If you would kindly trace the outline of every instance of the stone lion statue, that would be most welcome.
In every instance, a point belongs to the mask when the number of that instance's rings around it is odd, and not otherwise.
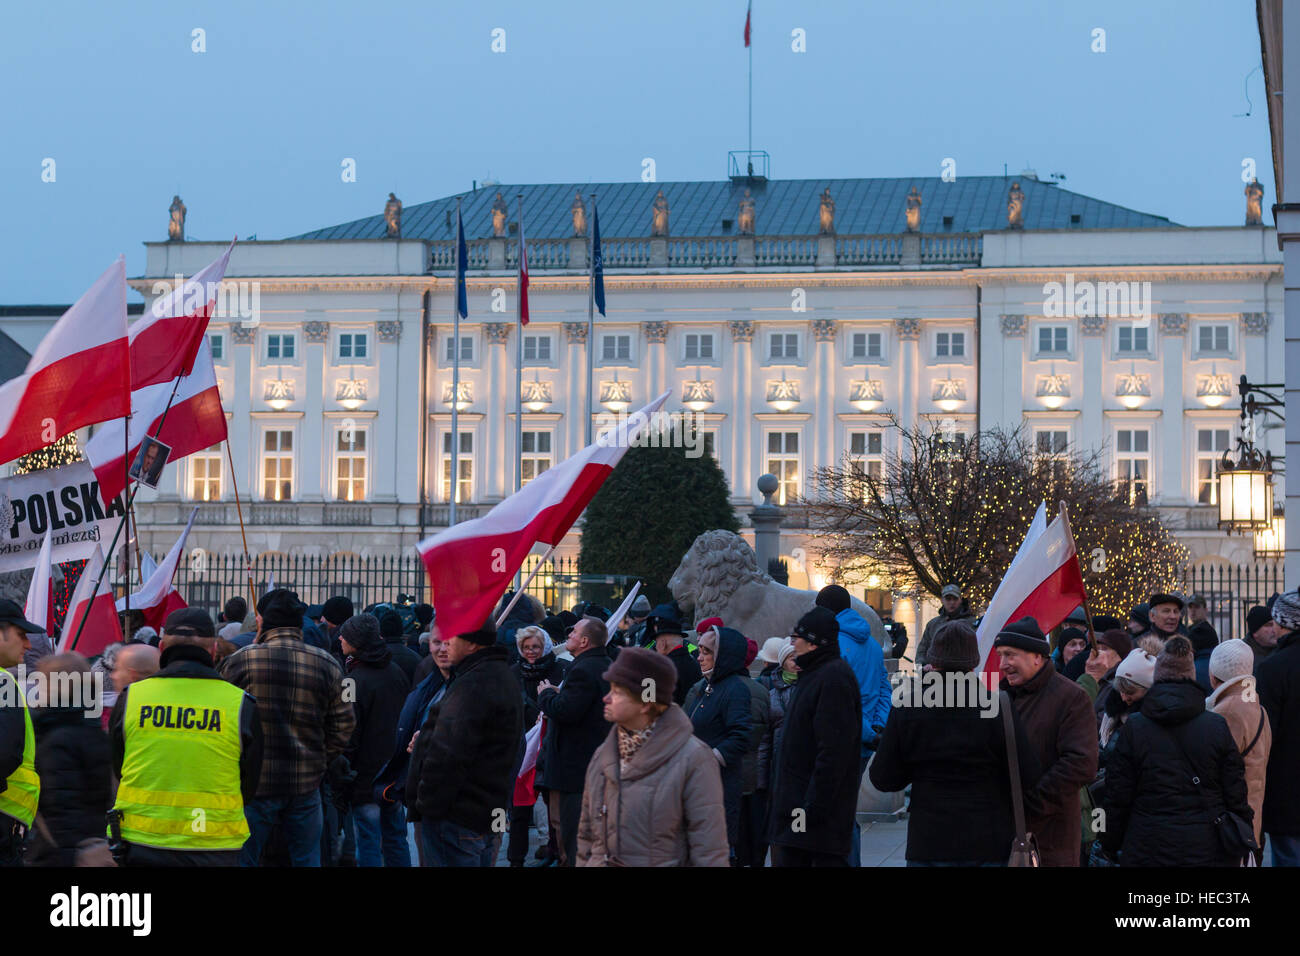
[[[726,624],[761,644],[767,637],[788,635],[801,616],[815,605],[816,592],[791,588],[777,582],[758,568],[754,551],[738,534],[724,530],[711,530],[697,537],[669,581],[669,587],[684,615],[684,624],[715,616],[721,617]],[[867,605],[854,597],[853,608],[868,621],[872,635],[889,658],[892,646],[879,616]]]

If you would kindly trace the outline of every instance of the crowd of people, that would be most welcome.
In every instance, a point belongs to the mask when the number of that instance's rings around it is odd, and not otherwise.
[[[93,660],[51,652],[14,602],[0,602],[0,859],[7,865],[244,866],[493,866],[503,853],[510,866],[858,866],[861,858],[857,814],[864,779],[880,793],[908,793],[908,866],[1005,866],[1024,855],[1041,866],[1259,866],[1267,844],[1274,866],[1300,865],[1300,593],[1288,592],[1249,612],[1246,639],[1219,641],[1201,597],[1155,593],[1126,620],[1073,614],[1052,641],[1032,617],[1007,623],[993,640],[1001,680],[984,679],[975,616],[955,584],[943,587],[941,613],[925,627],[914,668],[897,674],[843,587],[829,584],[786,635],[757,640],[715,617],[690,624],[675,604],[638,599],[621,621],[594,603],[551,614],[529,595],[506,595],[495,617],[469,633],[442,634],[430,608],[405,598],[356,610],[346,596],[308,607],[290,589],[271,590],[252,608],[231,598],[216,623],[199,608],[174,611],[158,633],[143,628]],[[102,689],[102,712],[54,695],[33,696],[8,669],[58,676]]]

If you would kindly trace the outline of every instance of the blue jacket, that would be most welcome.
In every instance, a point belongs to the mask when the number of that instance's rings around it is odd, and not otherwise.
[[[861,706],[862,756],[870,755],[871,751],[864,743],[875,736],[872,726],[884,726],[888,718],[891,700],[891,687],[880,646],[872,637],[869,623],[851,607],[838,614],[840,656],[850,665],[858,684]]]

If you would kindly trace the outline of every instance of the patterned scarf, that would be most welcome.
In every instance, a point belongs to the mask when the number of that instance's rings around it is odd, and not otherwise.
[[[649,739],[653,732],[657,719],[641,731],[630,731],[619,725],[617,729],[618,733],[618,744],[620,764],[620,772],[626,772],[632,758]]]

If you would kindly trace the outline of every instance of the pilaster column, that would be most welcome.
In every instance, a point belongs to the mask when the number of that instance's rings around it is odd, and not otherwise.
[[[418,404],[403,399],[402,390],[403,379],[402,372],[403,358],[400,347],[402,325],[401,321],[382,321],[377,323],[379,386],[379,412],[374,425],[374,448],[370,456],[371,462],[380,461],[384,467],[372,467],[370,495],[372,501],[393,502],[398,500],[397,487],[398,468],[408,467],[409,457],[395,453],[399,447],[398,435],[414,435],[414,426],[403,413],[403,407],[418,411]],[[403,441],[400,447],[405,449],[413,446]]]
[[[256,348],[256,328],[236,322],[231,325],[233,394],[232,399],[232,419],[229,423],[229,442],[234,464],[234,477],[240,490],[241,499],[251,501],[259,500],[261,493],[260,484],[253,479],[257,454],[254,445],[260,437],[254,429],[251,417]],[[234,497],[233,487],[227,492],[232,501]]]
[[[487,375],[486,415],[485,422],[486,436],[483,451],[476,456],[483,475],[480,485],[487,500],[497,501],[505,497],[508,476],[513,474],[508,466],[509,459],[506,454],[508,431],[507,412],[514,410],[509,398],[513,391],[513,380],[509,377],[506,350],[512,323],[484,323],[488,352],[485,368]]]
[[[750,320],[728,321],[728,327],[732,340],[732,353],[731,468],[727,469],[733,496],[750,496],[749,489],[754,487],[754,463],[752,459],[753,405],[752,395],[753,383],[753,356],[754,322]]]
[[[300,455],[301,480],[298,484],[299,498],[305,502],[320,502],[331,497],[321,476],[330,474],[328,463],[332,454],[333,435],[325,436],[322,412],[325,399],[323,383],[329,328],[325,321],[308,321],[303,325],[305,342],[304,357],[306,381]]]
[[[1076,439],[1081,448],[1101,448],[1105,442],[1103,414],[1104,397],[1101,384],[1103,380],[1103,363],[1106,339],[1107,321],[1105,316],[1083,316],[1079,321],[1081,342],[1082,370],[1081,381],[1070,381],[1071,397],[1067,404],[1080,408],[1080,432]]]
[[[665,321],[648,321],[642,323],[642,329],[646,343],[646,379],[649,387],[644,399],[649,400],[666,390],[666,349],[665,345],[669,327],[669,323]],[[681,395],[675,397],[680,401]]]
[[[588,337],[588,324],[584,322],[563,322],[567,342],[566,362],[568,406],[565,410],[565,445],[562,453],[557,456],[557,460],[572,455],[585,446],[586,419],[587,411],[586,349]],[[592,397],[592,415],[598,413],[597,396]],[[593,382],[593,389],[599,387]]]
[[[919,318],[906,317],[895,319],[896,334],[899,344],[899,368],[900,405],[899,414],[901,423],[904,428],[913,428],[917,421],[919,378],[919,341],[921,322]]]
[[[999,322],[1003,337],[1003,352],[1000,412],[994,421],[981,421],[981,427],[990,428],[997,426],[1010,430],[1017,428],[1023,421],[1023,372],[1025,361],[1025,337],[1027,329],[1027,320],[1024,314],[1004,314],[999,316]]]
[[[814,387],[816,413],[813,422],[815,436],[813,468],[834,465],[837,459],[834,446],[834,431],[836,422],[834,396],[834,352],[836,336],[836,322],[832,319],[813,319],[810,324],[815,345],[814,367],[817,378]]]
[[[1163,426],[1160,430],[1161,448],[1156,460],[1163,464],[1158,482],[1162,498],[1167,502],[1191,500],[1190,489],[1185,487],[1184,431],[1183,427],[1184,397],[1183,377],[1186,361],[1185,338],[1188,327],[1188,316],[1184,313],[1164,313],[1159,315],[1159,326],[1162,340],[1160,350],[1163,366],[1160,392],[1163,397]]]

